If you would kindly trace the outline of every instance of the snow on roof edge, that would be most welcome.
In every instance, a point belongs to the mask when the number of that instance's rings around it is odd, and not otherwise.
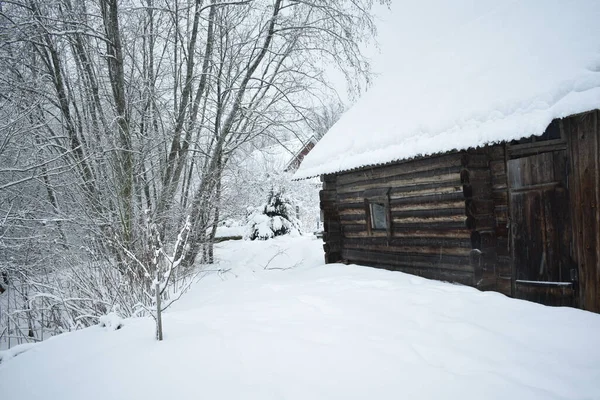
[[[496,137],[469,145],[465,145],[433,151],[426,151],[407,156],[401,156],[382,162],[366,162],[352,166],[344,167],[334,162],[302,169],[302,164],[293,176],[293,180],[301,180],[308,179],[324,175],[357,171],[364,168],[377,167],[384,166],[403,161],[407,161],[447,153],[454,151],[459,151],[477,148],[532,136],[539,136],[543,134],[550,123],[555,119],[560,119],[596,110],[600,110],[600,88],[597,87],[587,91],[578,93],[587,95],[589,101],[577,102],[581,107],[563,105],[563,107],[552,107],[549,111],[553,110],[558,112],[549,112],[545,118],[538,117],[540,121],[547,121],[537,125],[543,127],[542,129],[526,130],[512,135],[508,132],[504,132]],[[485,129],[486,124],[494,123],[497,121],[486,121],[480,124],[481,129]],[[352,159],[370,157],[370,153],[365,154],[359,154]],[[438,135],[438,136],[454,134],[447,131]],[[521,115],[519,119],[527,119],[529,114]],[[503,120],[509,120],[512,115]],[[351,165],[352,161],[345,164]],[[401,144],[391,147],[401,146]]]

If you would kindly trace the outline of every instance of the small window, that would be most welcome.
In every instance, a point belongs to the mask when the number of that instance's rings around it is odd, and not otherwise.
[[[371,235],[375,232],[385,232],[390,239],[392,233],[392,229],[390,203],[389,194],[390,188],[379,188],[367,190],[363,193],[365,203],[366,223],[367,234]]]
[[[387,229],[387,215],[386,208],[384,204],[376,203],[370,203],[371,224],[371,228],[375,230],[383,230]]]

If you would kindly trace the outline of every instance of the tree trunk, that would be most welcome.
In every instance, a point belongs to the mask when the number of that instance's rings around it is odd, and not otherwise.
[[[159,342],[163,340],[162,317],[161,294],[159,279],[159,272],[157,268],[156,277],[155,287],[156,315],[156,338]]]

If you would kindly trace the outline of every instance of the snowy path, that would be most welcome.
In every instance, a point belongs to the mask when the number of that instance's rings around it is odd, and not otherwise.
[[[165,342],[153,341],[153,321],[148,319],[127,320],[124,328],[115,332],[96,327],[50,339],[0,366],[0,398],[5,399],[303,399],[600,399],[600,315],[564,308],[552,308],[506,298],[498,293],[482,293],[470,288],[422,279],[409,275],[355,266],[322,264],[321,241],[304,238],[287,238],[264,242],[225,242],[217,248],[224,267],[231,267],[231,272],[222,277],[213,275],[204,279],[165,315]]]

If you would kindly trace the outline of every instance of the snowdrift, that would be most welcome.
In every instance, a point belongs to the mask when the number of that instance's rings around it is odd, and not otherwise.
[[[600,399],[600,316],[576,309],[547,307],[465,287],[367,267],[322,263],[322,241],[304,237],[284,237],[266,241],[240,241],[220,243],[215,251],[221,262],[212,269],[223,271],[206,276],[185,297],[164,315],[165,341],[156,343],[152,319],[129,319],[118,331],[98,326],[49,339],[0,365],[0,394],[5,399],[234,399]]]

